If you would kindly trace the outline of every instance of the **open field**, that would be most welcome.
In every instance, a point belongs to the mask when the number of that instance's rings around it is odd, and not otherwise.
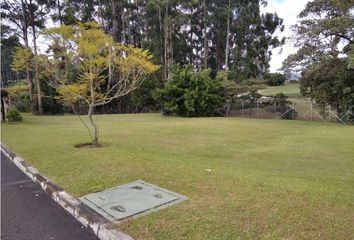
[[[138,114],[136,115],[99,115],[101,143],[106,146],[102,148],[80,149],[72,147],[76,144],[90,141],[87,132],[75,116],[40,116],[24,115],[24,122],[16,124],[2,124],[2,141],[22,156],[56,183],[74,195],[79,196],[139,179],[146,181],[188,196],[189,200],[182,203],[137,219],[125,221],[117,227],[139,239],[335,239],[354,239],[354,126],[298,121],[291,121],[233,118],[191,118],[163,117],[157,114]]]
[[[259,93],[265,96],[274,96],[279,93],[282,93],[287,96],[292,97],[296,97],[301,96],[300,91],[300,85],[297,83],[291,83],[280,86],[267,86],[267,88],[259,91]]]

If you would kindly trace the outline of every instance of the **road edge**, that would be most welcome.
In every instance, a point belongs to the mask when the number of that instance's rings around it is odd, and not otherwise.
[[[4,143],[0,142],[1,152],[6,156],[25,174],[33,181],[39,184],[44,191],[52,197],[52,199],[65,209],[68,212],[77,220],[86,227],[91,229],[100,240],[134,240],[132,237],[125,233],[120,231],[115,228],[113,223],[103,217],[94,211],[78,199],[66,192],[59,186],[55,184],[48,178],[41,174],[36,168],[29,164],[22,158],[17,155],[7,147]]]

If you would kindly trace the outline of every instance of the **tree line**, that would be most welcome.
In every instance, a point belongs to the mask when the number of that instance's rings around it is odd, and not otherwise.
[[[106,33],[112,36],[116,42],[133,45],[135,47],[147,49],[154,55],[153,62],[161,66],[160,70],[144,84],[147,93],[167,81],[171,80],[173,71],[177,66],[191,65],[195,69],[211,69],[211,76],[215,77],[220,70],[228,70],[231,78],[238,82],[246,81],[250,79],[262,78],[268,71],[272,48],[282,45],[285,39],[278,39],[273,33],[278,29],[283,30],[283,20],[278,17],[276,13],[269,13],[261,14],[260,9],[267,2],[263,0],[197,0],[193,1],[181,0],[81,0],[77,1],[69,0],[24,0],[18,1],[4,0],[1,5],[3,19],[2,41],[7,44],[1,47],[13,53],[16,46],[22,46],[30,50],[34,55],[38,55],[38,38],[45,28],[52,25],[73,25],[79,23],[94,21],[100,24]],[[45,87],[42,82],[36,80],[36,69],[25,71],[29,86],[29,99],[32,111],[36,110],[33,106],[37,104],[43,105],[35,92],[43,92]],[[151,95],[142,97],[129,95],[112,104],[119,105],[119,112],[130,111],[129,105],[138,105],[142,107],[146,101],[156,105]],[[10,59],[2,66],[3,70],[11,69],[12,54],[3,55],[3,59]],[[69,73],[74,79],[76,73]],[[43,112],[43,107],[37,111]]]
[[[222,106],[226,116],[234,100],[246,92],[252,102],[258,97],[257,92],[260,83],[278,84],[284,82],[281,76],[269,74],[269,61],[271,57],[271,50],[284,44],[285,40],[275,36],[276,31],[284,31],[283,20],[275,13],[261,13],[261,7],[268,3],[264,0],[84,0],[22,0],[18,1],[4,0],[1,5],[2,23],[2,69],[14,69],[25,75],[28,85],[17,85],[12,91],[20,93],[24,88],[28,88],[28,97],[17,93],[18,102],[28,101],[31,111],[45,112],[60,109],[60,104],[54,100],[59,92],[46,83],[46,76],[40,76],[41,64],[39,63],[20,68],[15,64],[27,59],[21,56],[15,59],[13,54],[18,46],[25,48],[24,54],[38,56],[38,39],[47,27],[54,25],[69,26],[90,22],[97,22],[106,34],[110,35],[115,42],[149,50],[152,54],[152,62],[161,67],[151,75],[136,90],[105,105],[96,107],[96,112],[130,112],[147,108],[155,110],[172,106],[161,93],[167,94],[178,86],[192,86],[196,89],[182,93],[189,99],[191,95],[198,96],[199,80],[204,75],[204,85],[217,86],[212,81],[223,81],[219,96],[225,102]],[[293,27],[294,33],[293,39],[299,48],[297,53],[289,56],[284,63],[284,72],[301,71],[301,93],[309,96],[324,108],[328,105],[333,105],[339,115],[353,111],[354,100],[353,67],[353,38],[354,33],[353,0],[314,0],[309,2],[299,16],[300,21]],[[67,79],[72,82],[76,82],[81,71],[77,70],[77,62],[61,56],[61,65]],[[62,50],[63,46],[57,42],[51,42],[47,52],[54,55]],[[109,82],[111,72],[109,65],[105,73]],[[203,106],[192,99],[183,102]],[[183,106],[182,109],[195,109],[191,106]],[[174,78],[181,82],[173,85]],[[218,109],[212,113],[220,112],[220,103]]]

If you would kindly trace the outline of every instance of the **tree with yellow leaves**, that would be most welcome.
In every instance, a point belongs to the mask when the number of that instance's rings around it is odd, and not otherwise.
[[[51,68],[52,74],[55,78],[58,92],[65,103],[72,105],[79,101],[84,103],[88,109],[88,117],[90,121],[91,127],[90,133],[92,141],[92,145],[98,145],[98,127],[93,118],[95,107],[104,105],[110,102],[114,99],[122,97],[140,86],[146,76],[158,70],[159,66],[155,65],[150,61],[153,56],[146,50],[136,48],[130,45],[125,45],[114,42],[111,36],[105,33],[97,23],[93,22],[81,23],[75,26],[65,26],[49,29],[46,34],[60,50],[55,53],[49,60]],[[68,80],[66,71],[61,71],[58,66],[64,61],[64,65],[69,61],[78,67],[79,72],[76,82]]]
[[[36,90],[36,94],[33,93],[33,86],[32,77],[30,80],[28,77],[29,91],[29,95],[31,111],[33,112],[35,111],[34,106],[33,96],[37,96],[37,104],[38,110],[39,115],[44,113],[43,104],[42,82],[44,77],[46,77],[47,73],[45,69],[43,69],[43,60],[46,61],[46,56],[42,54],[33,54],[31,49],[27,48],[17,47],[13,55],[13,59],[11,67],[14,71],[21,72],[29,72],[31,76],[32,72],[36,73],[35,74]]]

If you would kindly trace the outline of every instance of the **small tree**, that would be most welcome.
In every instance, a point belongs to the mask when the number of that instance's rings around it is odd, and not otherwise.
[[[56,78],[57,90],[63,101],[73,106],[76,102],[83,102],[87,108],[92,132],[91,136],[93,145],[98,145],[98,127],[93,118],[95,107],[104,105],[110,102],[114,99],[122,97],[137,88],[144,80],[147,75],[158,70],[159,67],[150,62],[152,55],[146,50],[136,48],[130,45],[123,45],[114,42],[112,38],[103,31],[97,23],[92,22],[88,23],[82,23],[76,26],[64,26],[57,28],[50,29],[47,33],[56,43],[60,42],[63,44],[61,53],[58,54],[65,57],[66,61],[76,62],[79,69],[77,80],[73,83],[66,78],[66,73],[62,71],[58,71],[58,66],[62,62],[54,57],[51,61],[52,73]]]

